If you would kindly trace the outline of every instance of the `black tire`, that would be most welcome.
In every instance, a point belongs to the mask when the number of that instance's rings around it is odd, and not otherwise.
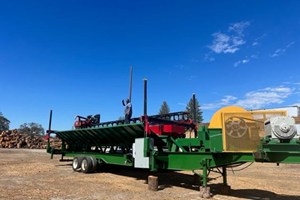
[[[89,157],[84,157],[81,163],[81,172],[86,173],[91,173],[93,170],[93,162],[91,158]]]
[[[83,158],[84,157],[74,157],[72,163],[72,169],[75,171],[80,171]]]
[[[91,172],[93,172],[97,171],[98,163],[96,158],[92,156],[91,156],[87,158],[91,159],[92,163],[92,167]]]

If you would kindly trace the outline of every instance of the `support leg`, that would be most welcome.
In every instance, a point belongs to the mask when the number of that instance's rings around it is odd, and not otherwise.
[[[64,161],[64,156],[65,155],[61,154],[61,159],[58,161]]]
[[[65,151],[66,147],[65,148],[66,144],[65,141],[62,140],[61,152],[62,154],[61,153],[61,157],[60,161],[65,161],[63,160],[64,156],[63,152]]]
[[[208,175],[207,172],[207,166],[206,159],[204,165],[203,163],[203,168],[202,181],[202,185],[203,187],[207,187],[207,181],[208,183],[207,179]]]
[[[51,150],[51,159],[53,159],[54,154],[54,150],[52,148]]]
[[[202,177],[202,186],[200,186],[200,196],[203,198],[210,198],[211,196],[210,189],[211,188],[207,186],[208,178],[208,160],[206,159],[202,161],[203,172]]]
[[[222,169],[223,183],[224,186],[228,185],[227,182],[227,171],[226,166],[223,166]]]
[[[224,194],[229,194],[231,189],[232,188],[228,185],[227,178],[227,171],[226,166],[223,166],[222,169],[223,185],[222,190],[221,188],[221,193]]]

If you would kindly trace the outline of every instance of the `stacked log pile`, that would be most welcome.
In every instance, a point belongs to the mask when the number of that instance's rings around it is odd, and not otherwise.
[[[41,136],[37,135],[31,136],[27,134],[21,133],[16,130],[10,131],[9,129],[8,131],[4,131],[0,132],[0,148],[19,148],[38,149],[46,149],[47,145],[47,141],[44,136]],[[59,148],[61,144],[61,141],[57,138],[51,138],[50,140],[51,146],[55,146],[55,148]]]

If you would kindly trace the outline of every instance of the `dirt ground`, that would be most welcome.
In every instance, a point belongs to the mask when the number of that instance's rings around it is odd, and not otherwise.
[[[148,175],[148,171],[121,167],[109,167],[103,172],[91,174],[86,174],[74,172],[71,167],[71,162],[60,162],[58,156],[51,160],[50,155],[45,153],[45,150],[9,149],[0,149],[0,199],[35,199],[39,200],[43,199],[58,200],[113,199],[131,199],[135,200],[146,199],[158,199],[162,200],[166,199],[201,199],[199,195],[199,186],[194,184],[194,178],[192,172],[188,171],[180,172],[163,172],[159,173],[159,191],[156,192],[148,191],[148,187],[145,181]],[[211,199],[249,199],[254,200],[258,199],[269,200],[300,200],[300,165],[292,165],[282,164],[279,166],[272,164],[255,163],[241,171],[228,171],[228,181],[232,189],[229,195],[223,195],[220,191],[220,187],[222,180],[219,174],[213,173],[210,174],[210,185],[214,195]],[[236,170],[241,169],[247,166],[247,164],[234,169]]]

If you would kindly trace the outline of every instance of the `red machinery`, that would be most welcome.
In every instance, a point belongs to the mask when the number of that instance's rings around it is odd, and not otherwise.
[[[100,122],[100,114],[97,114],[93,116],[91,115],[89,115],[86,117],[79,116],[79,115],[75,117],[76,120],[74,124],[75,129],[83,128],[87,128],[98,125]]]
[[[185,133],[187,129],[192,129],[196,130],[197,129],[196,125],[192,120],[188,118],[188,113],[186,112],[174,112],[176,113],[171,113],[163,115],[158,115],[142,117],[142,121],[144,121],[145,127],[145,132],[149,135],[155,134],[156,135],[166,135],[176,137],[185,137]]]

